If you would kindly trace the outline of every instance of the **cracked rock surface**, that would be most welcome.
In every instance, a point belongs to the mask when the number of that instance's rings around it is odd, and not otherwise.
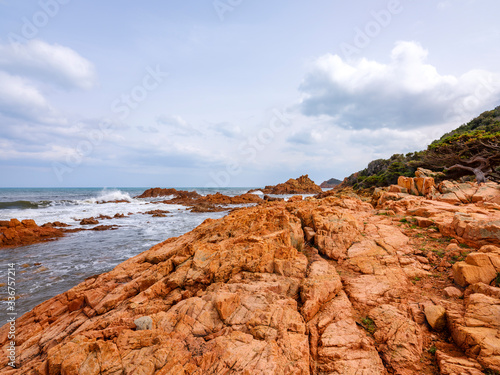
[[[388,202],[384,212],[392,209],[393,215],[382,215],[369,204],[355,197],[332,197],[293,202],[267,202],[255,207],[235,210],[222,219],[206,221],[189,233],[163,242],[119,265],[111,271],[88,279],[70,290],[43,303],[17,320],[17,369],[8,368],[6,357],[0,358],[0,374],[321,374],[480,374],[487,370],[500,371],[500,288],[483,282],[455,284],[451,261],[475,267],[489,267],[499,271],[496,227],[489,226],[489,232],[472,230],[483,223],[484,217],[500,217],[498,211],[468,203],[460,206],[413,197]],[[445,325],[434,331],[426,320],[426,312],[445,309]],[[466,244],[469,254],[462,260],[451,257],[457,243]],[[428,217],[434,224],[423,229],[412,224],[411,217]],[[8,325],[0,328],[0,344],[5,352],[8,343]],[[470,215],[463,231],[455,218],[457,212]],[[447,293],[450,287],[457,289],[458,293]]]

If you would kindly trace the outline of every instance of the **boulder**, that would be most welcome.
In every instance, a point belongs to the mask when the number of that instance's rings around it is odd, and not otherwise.
[[[407,188],[399,185],[391,185],[389,188],[388,192],[393,193],[408,193],[408,192]]]
[[[313,228],[307,226],[303,228],[305,240],[308,242],[314,239],[314,237],[316,234]]]
[[[444,235],[448,235],[462,238],[465,243],[470,244],[475,247],[488,244],[500,245],[500,216],[497,212],[493,213],[481,212],[455,212],[451,221],[446,221],[438,224],[440,232]]]
[[[398,178],[398,182],[397,186],[401,187],[403,190],[398,192],[406,192],[413,195],[422,196],[428,196],[435,192],[435,185],[433,177],[409,177],[401,176]]]
[[[147,316],[143,316],[134,320],[134,323],[136,327],[136,330],[148,330],[152,329],[153,325],[153,321],[151,317]]]
[[[71,225],[57,221],[53,222],[51,222],[43,224],[42,227],[54,228],[55,227],[68,227]]]
[[[500,185],[494,182],[489,182],[479,185],[477,190],[472,197],[471,201],[474,203],[481,202],[485,202],[497,204],[500,204]]]
[[[463,292],[459,289],[455,287],[445,287],[444,290],[445,295],[451,298],[460,298],[463,296]]]
[[[437,331],[441,331],[445,329],[446,325],[446,312],[445,308],[439,305],[427,305],[424,310],[425,316],[427,321],[433,330]]]
[[[500,271],[500,255],[492,253],[484,254],[486,253],[470,253],[464,262],[458,262],[454,264],[452,268],[454,281],[459,285],[464,287],[470,284],[474,284],[480,282],[488,284],[497,277],[497,272]]]

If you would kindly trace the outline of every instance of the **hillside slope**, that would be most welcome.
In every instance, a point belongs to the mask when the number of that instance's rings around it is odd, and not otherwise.
[[[342,181],[335,178],[330,178],[330,179],[323,182],[320,185],[321,188],[332,188],[340,184]]]
[[[483,113],[471,121],[444,135],[430,144],[426,150],[405,154],[395,154],[388,159],[378,159],[370,162],[366,168],[351,175],[344,180],[340,187],[346,187],[350,186],[356,189],[388,186],[396,183],[399,176],[413,176],[418,166],[438,172],[444,172],[443,178],[457,178],[468,175],[474,175],[474,169],[479,169],[491,180],[499,180],[500,146],[500,105],[494,109]]]

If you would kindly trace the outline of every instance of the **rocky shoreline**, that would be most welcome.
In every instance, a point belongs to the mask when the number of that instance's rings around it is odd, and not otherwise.
[[[63,236],[65,234],[59,229],[53,227],[55,226],[38,226],[34,220],[24,220],[20,221],[16,219],[12,219],[9,221],[0,221],[0,249],[9,247],[24,246],[40,242],[53,240]]]
[[[321,193],[322,189],[309,179],[307,174],[296,179],[290,179],[284,183],[262,189],[263,197],[252,193],[258,190],[251,190],[247,193],[235,196],[228,196],[220,193],[201,195],[195,191],[187,191],[170,188],[155,188],[147,189],[135,199],[168,197],[168,199],[154,202],[171,205],[180,205],[187,206],[191,212],[201,213],[229,211],[234,209],[234,205],[247,205],[260,204],[265,201],[281,201],[285,198],[270,197],[265,194],[314,194]],[[67,234],[86,230],[99,231],[119,229],[116,225],[99,225],[89,229],[87,226],[100,224],[100,221],[115,218],[122,218],[128,216],[123,214],[116,214],[112,217],[101,214],[96,217],[90,217],[80,220],[80,227],[73,228],[68,224],[57,221],[48,223],[38,226],[33,219],[20,221],[14,218],[9,221],[0,221],[0,248],[25,246],[44,241],[54,240]],[[143,212],[154,217],[165,217],[170,211],[157,209]],[[125,204],[130,203],[129,199],[98,202],[100,204],[108,203]],[[300,197],[291,197],[291,201],[303,198]]]
[[[113,216],[102,215],[85,218],[79,221],[80,227],[74,227],[64,222],[49,222],[39,226],[35,221],[30,219],[20,221],[15,218],[5,221],[0,221],[0,249],[14,247],[26,246],[41,242],[55,240],[61,237],[66,233],[73,233],[88,230],[95,231],[116,230],[118,226],[100,224],[104,220],[108,220],[130,216],[132,212],[127,215],[117,213]],[[135,198],[151,198],[171,196],[171,199],[155,202],[172,205],[183,205],[189,207],[189,211],[198,213],[227,211],[234,209],[234,205],[244,205],[261,203],[265,200],[254,194],[244,194],[236,196],[229,196],[218,193],[203,196],[197,193],[173,189],[152,188],[147,190],[141,195]],[[166,217],[170,211],[157,209],[143,212],[141,213],[153,217]],[[118,200],[98,203],[117,203],[126,204],[131,202],[124,200]],[[98,226],[87,228],[94,225]]]
[[[8,368],[6,358],[0,358],[0,372],[7,374],[183,374],[214,374],[237,373],[260,374],[481,374],[500,370],[500,204],[500,187],[496,184],[470,185],[450,184],[443,193],[429,181],[423,182],[417,178],[377,192],[373,198],[374,205],[350,192],[331,192],[329,196],[273,202],[262,201],[257,206],[238,209],[219,220],[209,219],[192,231],[180,237],[171,238],[124,262],[110,272],[92,277],[74,288],[43,303],[17,320],[17,369]],[[0,328],[0,344],[4,350],[8,345],[8,326]]]

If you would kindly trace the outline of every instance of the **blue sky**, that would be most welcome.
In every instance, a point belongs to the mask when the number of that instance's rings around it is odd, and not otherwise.
[[[0,0],[0,187],[113,186],[258,186],[273,184],[307,173],[318,183],[331,177],[342,178],[362,168],[372,159],[423,149],[429,142],[483,112],[500,104],[500,41],[500,2],[492,0],[362,0],[350,3],[340,0],[319,0],[312,2],[293,0],[226,0],[108,1],[54,0],[26,1]]]

